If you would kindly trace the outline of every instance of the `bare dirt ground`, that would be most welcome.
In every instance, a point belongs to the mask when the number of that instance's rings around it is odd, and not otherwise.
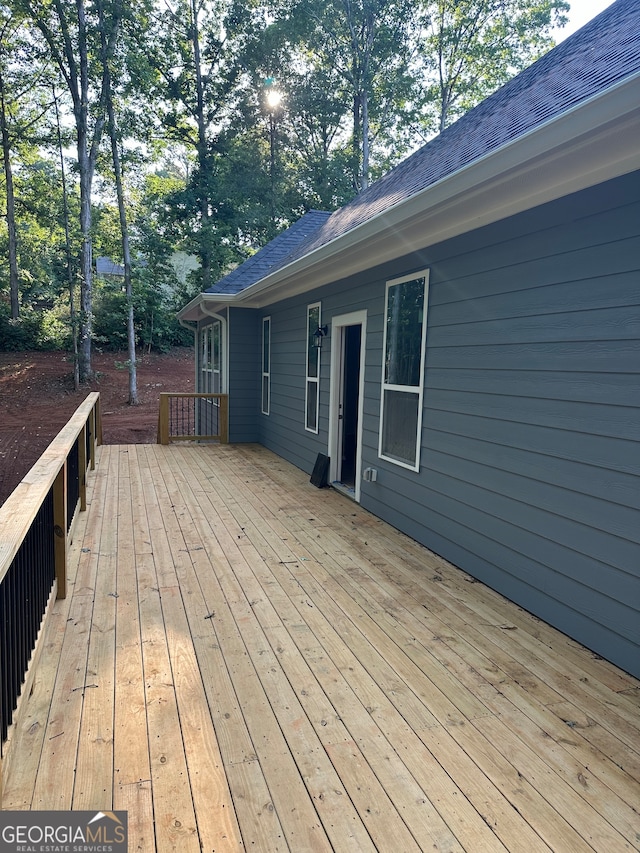
[[[72,364],[67,354],[59,352],[42,352],[0,353],[0,506],[25,475],[90,391],[100,391],[104,444],[154,443],[156,439],[159,393],[173,391],[190,392],[194,390],[194,366],[193,349],[177,348],[166,354],[152,353],[138,356],[137,382],[140,405],[133,407],[128,404],[128,373],[121,366],[127,358],[126,354],[93,352],[92,362],[97,378],[78,392],[74,392]]]

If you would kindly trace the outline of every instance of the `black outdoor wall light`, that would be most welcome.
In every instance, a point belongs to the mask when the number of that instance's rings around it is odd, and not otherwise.
[[[317,348],[322,348],[322,344],[323,338],[328,335],[328,328],[327,324],[322,326],[319,326],[313,334],[314,340],[314,346]]]

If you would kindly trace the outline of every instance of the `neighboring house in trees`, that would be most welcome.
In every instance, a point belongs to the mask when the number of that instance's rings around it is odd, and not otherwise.
[[[214,337],[220,387],[229,394],[231,442],[258,442],[310,473],[320,453],[329,457],[329,480],[363,506],[498,591],[638,677],[640,671],[640,6],[637,0],[620,0],[337,212],[311,213],[181,311],[179,317],[194,328],[199,372],[204,378]]]
[[[185,285],[189,274],[199,268],[200,264],[196,256],[188,254],[182,251],[176,251],[170,256],[169,263],[174,271],[177,280],[181,285]]]
[[[96,272],[98,276],[108,279],[124,279],[125,270],[124,265],[114,262],[110,258],[102,256],[96,259]]]

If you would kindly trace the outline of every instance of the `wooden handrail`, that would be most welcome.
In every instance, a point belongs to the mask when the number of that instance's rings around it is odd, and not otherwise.
[[[10,752],[10,731],[22,714],[24,697],[29,695],[42,645],[43,628],[49,618],[55,599],[66,597],[68,544],[72,535],[71,521],[77,510],[86,509],[86,470],[95,468],[95,449],[102,437],[99,393],[90,393],[39,459],[0,508],[0,586],[6,581],[3,623],[7,644],[0,651],[0,662],[5,661],[13,673],[13,679],[0,667],[0,717],[1,727],[0,748],[0,809],[2,805],[2,786],[7,758],[4,739],[6,734]],[[15,582],[29,574],[30,594],[24,597]]]
[[[85,428],[88,420],[94,412],[99,416],[99,393],[93,391],[87,397],[5,502],[0,508],[0,583],[4,577],[48,493],[49,493],[79,435]],[[102,432],[100,426],[93,435],[98,435]]]

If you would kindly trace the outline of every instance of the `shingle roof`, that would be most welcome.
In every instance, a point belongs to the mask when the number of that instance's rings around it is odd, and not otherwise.
[[[268,272],[273,272],[323,246],[383,212],[572,108],[640,71],[640,0],[618,0],[598,16],[474,108],[342,208],[317,220],[313,229],[270,266]],[[235,293],[263,277],[257,275],[247,282],[243,279]],[[290,232],[286,232],[262,250],[267,250]],[[240,273],[250,260],[234,271]],[[219,292],[218,285],[211,290]]]
[[[315,235],[296,251],[295,258],[305,254],[345,233],[365,221],[556,116],[640,70],[640,0],[618,0],[597,17],[506,84],[334,214]]]
[[[123,265],[115,262],[107,257],[98,257],[96,260],[96,271],[98,275],[106,275],[124,277],[125,269]]]
[[[288,229],[280,234],[269,243],[240,265],[210,288],[208,292],[232,294],[237,293],[260,280],[281,265],[285,258],[292,254],[300,243],[306,240],[310,234],[318,230],[331,214],[327,212],[312,210],[304,215]]]

